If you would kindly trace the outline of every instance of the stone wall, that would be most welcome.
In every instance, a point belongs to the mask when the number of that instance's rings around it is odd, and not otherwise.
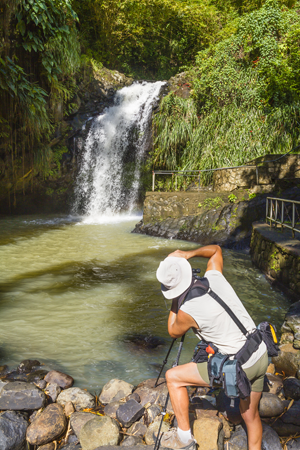
[[[256,266],[262,270],[270,279],[286,289],[297,299],[299,299],[300,291],[300,240],[293,240],[289,232],[287,231],[283,233],[278,229],[272,228],[271,230],[268,224],[262,223],[254,223],[253,225],[250,249],[252,260]]]
[[[232,191],[239,188],[252,188],[256,185],[269,185],[280,179],[289,179],[300,178],[300,155],[288,155],[280,159],[277,159],[282,155],[269,155],[255,159],[249,163],[250,168],[243,167],[235,169],[214,171],[213,180],[214,191]],[[274,162],[272,162],[273,160],[279,160]]]

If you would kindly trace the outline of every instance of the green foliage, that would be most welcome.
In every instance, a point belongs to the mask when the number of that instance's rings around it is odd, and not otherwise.
[[[255,198],[257,194],[253,193],[249,193],[249,200],[254,199]]]
[[[245,15],[234,21],[235,32],[228,38],[198,53],[195,66],[189,75],[194,78],[191,99],[178,99],[173,93],[163,99],[160,111],[155,117],[156,139],[152,158],[154,168],[180,169],[209,169],[243,164],[263,154],[286,152],[299,143],[300,121],[299,113],[300,95],[300,17],[295,10],[281,10],[274,0],[267,0],[262,8]]]
[[[82,28],[82,39],[85,45],[85,52],[111,69],[117,69],[127,74],[139,77],[146,77],[167,78],[179,71],[180,66],[193,62],[197,52],[213,42],[220,28],[220,19],[217,9],[206,0],[92,0],[86,1],[74,0],[74,8],[78,13]]]
[[[222,198],[217,196],[217,197],[210,198],[206,198],[203,202],[198,204],[198,207],[201,208],[201,207],[213,209],[211,208],[217,208],[221,206],[223,202]]]
[[[228,197],[229,202],[235,203],[237,200],[237,199],[236,195],[232,194],[229,194]]]

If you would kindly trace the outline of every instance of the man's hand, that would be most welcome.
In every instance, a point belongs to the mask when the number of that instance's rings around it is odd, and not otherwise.
[[[217,245],[207,245],[209,246],[204,246],[194,250],[185,251],[177,250],[168,255],[169,256],[185,258],[187,260],[193,257],[202,257],[210,259],[207,264],[207,270],[216,270],[222,273],[223,269],[223,261],[222,252],[221,248]]]

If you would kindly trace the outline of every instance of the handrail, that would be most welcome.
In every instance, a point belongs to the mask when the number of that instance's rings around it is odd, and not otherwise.
[[[270,228],[273,222],[276,228],[277,224],[281,225],[281,230],[282,232],[284,227],[292,230],[292,235],[294,239],[296,232],[300,233],[300,228],[296,228],[298,222],[300,226],[300,207],[295,205],[300,205],[300,201],[283,199],[279,198],[271,197],[267,197],[266,202],[266,222],[270,221]],[[289,203],[291,205],[285,205]],[[281,202],[281,204],[278,203]]]

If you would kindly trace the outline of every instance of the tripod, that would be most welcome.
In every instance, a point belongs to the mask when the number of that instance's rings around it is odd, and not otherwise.
[[[154,450],[158,450],[160,445],[160,440],[161,438],[160,433],[164,417],[166,413],[167,406],[169,399],[169,394],[168,392],[166,400],[162,413],[162,417],[158,431],[154,448]],[[179,362],[180,355],[183,347],[184,337],[185,339],[185,333],[181,338],[176,358],[172,366],[173,367],[174,367],[178,366]],[[169,355],[176,340],[176,337],[172,342],[165,359],[163,362],[163,364],[155,384],[155,387],[157,387],[157,384],[162,372],[164,367],[167,362]]]

